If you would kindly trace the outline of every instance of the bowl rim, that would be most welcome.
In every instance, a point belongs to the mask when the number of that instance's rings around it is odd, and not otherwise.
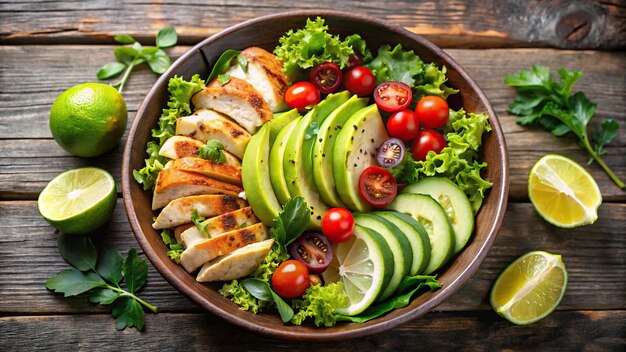
[[[487,255],[495,240],[504,217],[508,200],[509,180],[509,160],[504,134],[497,115],[482,90],[464,69],[446,53],[430,41],[392,22],[364,15],[331,10],[297,10],[277,13],[254,18],[233,25],[203,40],[191,48],[176,60],[158,79],[150,89],[140,104],[130,129],[123,154],[122,167],[122,195],[128,219],[135,237],[147,257],[158,272],[175,288],[203,308],[225,320],[253,332],[284,339],[325,341],[360,337],[384,331],[424,315],[431,311],[450,296],[462,288],[475,273]],[[497,175],[502,186],[501,191],[493,201],[497,202],[494,220],[488,228],[486,238],[475,255],[461,273],[447,285],[438,290],[435,296],[422,304],[419,309],[414,309],[404,314],[379,321],[373,320],[354,329],[331,331],[320,327],[316,332],[275,328],[258,325],[241,317],[230,314],[198,292],[183,283],[166,265],[163,257],[150,244],[143,234],[131,200],[131,184],[134,180],[130,166],[132,142],[139,127],[141,118],[145,112],[147,104],[155,95],[158,87],[168,80],[178,68],[204,47],[224,36],[250,25],[271,20],[278,20],[293,16],[310,17],[321,16],[375,24],[405,36],[423,46],[445,60],[447,66],[451,67],[466,81],[472,85],[480,101],[484,102],[489,115],[497,147],[501,152],[502,157],[499,161],[502,171]]]

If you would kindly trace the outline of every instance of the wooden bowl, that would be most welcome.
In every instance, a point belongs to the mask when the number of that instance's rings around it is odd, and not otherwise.
[[[504,135],[496,114],[481,90],[470,76],[444,52],[429,41],[394,24],[360,15],[328,11],[298,11],[265,16],[238,24],[206,39],[184,54],[158,80],[141,103],[131,128],[123,157],[122,181],[124,202],[131,227],[145,254],[162,276],[181,292],[206,309],[232,323],[252,331],[277,337],[298,340],[332,340],[358,337],[383,331],[426,314],[460,289],[477,270],[494,242],[506,209],[508,190],[508,161]],[[271,51],[276,47],[278,40],[286,31],[303,27],[307,18],[315,18],[317,15],[325,18],[331,33],[343,36],[358,33],[366,40],[368,47],[375,51],[382,44],[402,44],[403,48],[414,50],[424,61],[446,66],[449,85],[461,91],[450,105],[464,108],[468,111],[488,113],[493,130],[485,138],[483,158],[488,164],[484,176],[493,183],[477,216],[474,234],[467,247],[440,272],[438,278],[442,285],[440,290],[420,294],[408,306],[363,324],[341,323],[331,328],[319,328],[312,325],[296,326],[282,323],[277,313],[271,312],[256,315],[242,310],[217,292],[221,285],[197,283],[193,276],[166,256],[167,248],[156,231],[152,227],[151,192],[146,192],[133,180],[132,171],[144,166],[146,144],[150,137],[150,130],[155,127],[168,98],[167,91],[168,80],[176,74],[188,79],[197,72],[206,79],[212,63],[227,49],[243,49],[249,46],[259,46]]]

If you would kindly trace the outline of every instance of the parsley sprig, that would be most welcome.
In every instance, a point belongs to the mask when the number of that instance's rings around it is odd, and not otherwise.
[[[590,139],[587,130],[588,125],[596,111],[597,104],[589,100],[583,92],[577,92],[572,95],[573,86],[582,75],[582,71],[570,71],[564,68],[558,69],[559,82],[552,76],[548,67],[533,65],[530,70],[508,75],[505,79],[505,85],[516,87],[517,95],[507,111],[518,116],[517,123],[524,125],[539,124],[556,136],[563,136],[569,133],[575,134],[581,147],[586,150],[590,157],[590,162],[596,161],[619,188],[624,188],[624,182],[619,179],[605,163],[601,157],[605,152],[605,146],[612,142],[617,134],[618,123],[611,119],[604,120],[600,126],[600,130],[592,133]]]
[[[117,249],[105,247],[98,252],[88,236],[73,236],[61,234],[57,243],[59,251],[64,260],[74,267],[61,271],[46,281],[46,287],[67,297],[87,293],[90,302],[105,305],[113,304],[112,314],[116,321],[116,330],[122,330],[127,327],[134,327],[141,331],[144,326],[144,313],[142,305],[156,314],[157,308],[136,296],[136,292],[143,287],[147,279],[148,270],[147,263],[144,259],[140,259],[135,249],[130,248],[124,260]],[[125,290],[122,286],[122,281],[125,285]]]

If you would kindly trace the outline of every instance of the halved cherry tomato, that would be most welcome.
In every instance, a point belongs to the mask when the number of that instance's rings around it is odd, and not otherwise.
[[[376,81],[374,76],[370,69],[366,67],[362,66],[355,66],[346,72],[343,77],[344,85],[347,90],[352,93],[360,97],[364,97],[369,95],[373,92],[376,85]]]
[[[349,55],[348,60],[348,67],[351,68],[355,67],[356,66],[361,65],[362,61],[362,54],[356,51],[354,51],[353,54]]]
[[[383,207],[389,204],[395,197],[397,193],[397,183],[392,174],[385,169],[377,166],[370,166],[361,173],[358,184],[360,196],[370,205],[376,207]]]
[[[296,108],[300,110],[305,108],[305,107],[317,104],[320,100],[320,94],[319,92],[312,83],[304,81],[298,82],[289,87],[285,93],[285,97],[284,98],[287,105],[291,108]]]
[[[411,103],[412,97],[412,91],[408,85],[402,82],[384,82],[378,85],[374,91],[374,99],[378,107],[384,111],[393,112],[399,111],[404,109]]]
[[[419,100],[416,106],[416,113],[422,127],[430,129],[440,128],[446,124],[449,118],[449,107],[447,101],[438,96],[425,96]]]
[[[326,211],[322,219],[322,232],[331,242],[338,243],[346,241],[352,236],[355,226],[354,218],[351,212],[344,208],[332,208]]]
[[[419,121],[416,113],[411,110],[406,109],[401,111],[395,112],[387,121],[387,129],[391,137],[394,137],[406,142],[415,139],[419,132]]]
[[[313,232],[305,232],[294,242],[289,246],[289,250],[293,258],[303,263],[311,273],[320,273],[326,270],[326,269],[334,257],[333,250],[328,238],[321,234]]]
[[[424,161],[429,151],[433,151],[438,154],[446,146],[446,142],[444,137],[436,131],[431,129],[424,129],[420,131],[420,132],[416,140],[412,143],[411,149],[414,159]]]
[[[321,93],[326,94],[330,93],[334,91],[340,86],[342,79],[342,74],[341,70],[338,65],[332,62],[326,62],[316,66],[311,70],[310,75],[310,80],[313,84]]]
[[[296,260],[287,260],[279,265],[279,266],[272,275],[272,286],[275,292],[282,297],[288,298],[292,298],[300,296],[304,294],[306,290],[310,285],[309,273],[305,265]]]

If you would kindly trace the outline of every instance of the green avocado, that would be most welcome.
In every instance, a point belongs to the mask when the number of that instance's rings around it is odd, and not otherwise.
[[[340,131],[335,142],[333,154],[333,172],[336,188],[343,203],[353,211],[367,211],[371,207],[359,196],[358,184],[359,178],[364,169],[373,165],[377,165],[376,154],[381,143],[389,137],[377,107],[373,104],[360,110],[349,118]]]
[[[333,152],[335,141],[340,130],[347,120],[355,113],[366,106],[368,98],[359,98],[355,95],[331,113],[323,122],[320,126],[318,134],[313,147],[313,178],[321,197],[326,204],[333,207],[345,207],[335,188],[335,183],[333,173]]]
[[[325,119],[337,108],[347,101],[350,96],[349,92],[345,91],[337,94],[329,94],[326,99],[318,104],[301,119],[299,121],[290,136],[285,150],[285,154],[283,162],[283,169],[289,192],[292,197],[298,196],[302,196],[307,203],[311,211],[311,222],[310,227],[317,228],[321,228],[321,219],[328,207],[322,200],[316,188],[313,178],[312,152],[318,129]]]
[[[277,137],[280,131],[284,129],[284,127],[294,120],[300,117],[300,115],[297,109],[293,109],[286,112],[276,113],[273,116],[272,120],[269,122],[271,130],[270,135],[270,142],[273,143]]]
[[[285,127],[281,129],[272,145],[270,153],[270,168],[269,170],[271,183],[276,196],[280,203],[284,205],[291,198],[283,170],[283,162],[288,140],[301,117],[299,117],[288,123]]]

